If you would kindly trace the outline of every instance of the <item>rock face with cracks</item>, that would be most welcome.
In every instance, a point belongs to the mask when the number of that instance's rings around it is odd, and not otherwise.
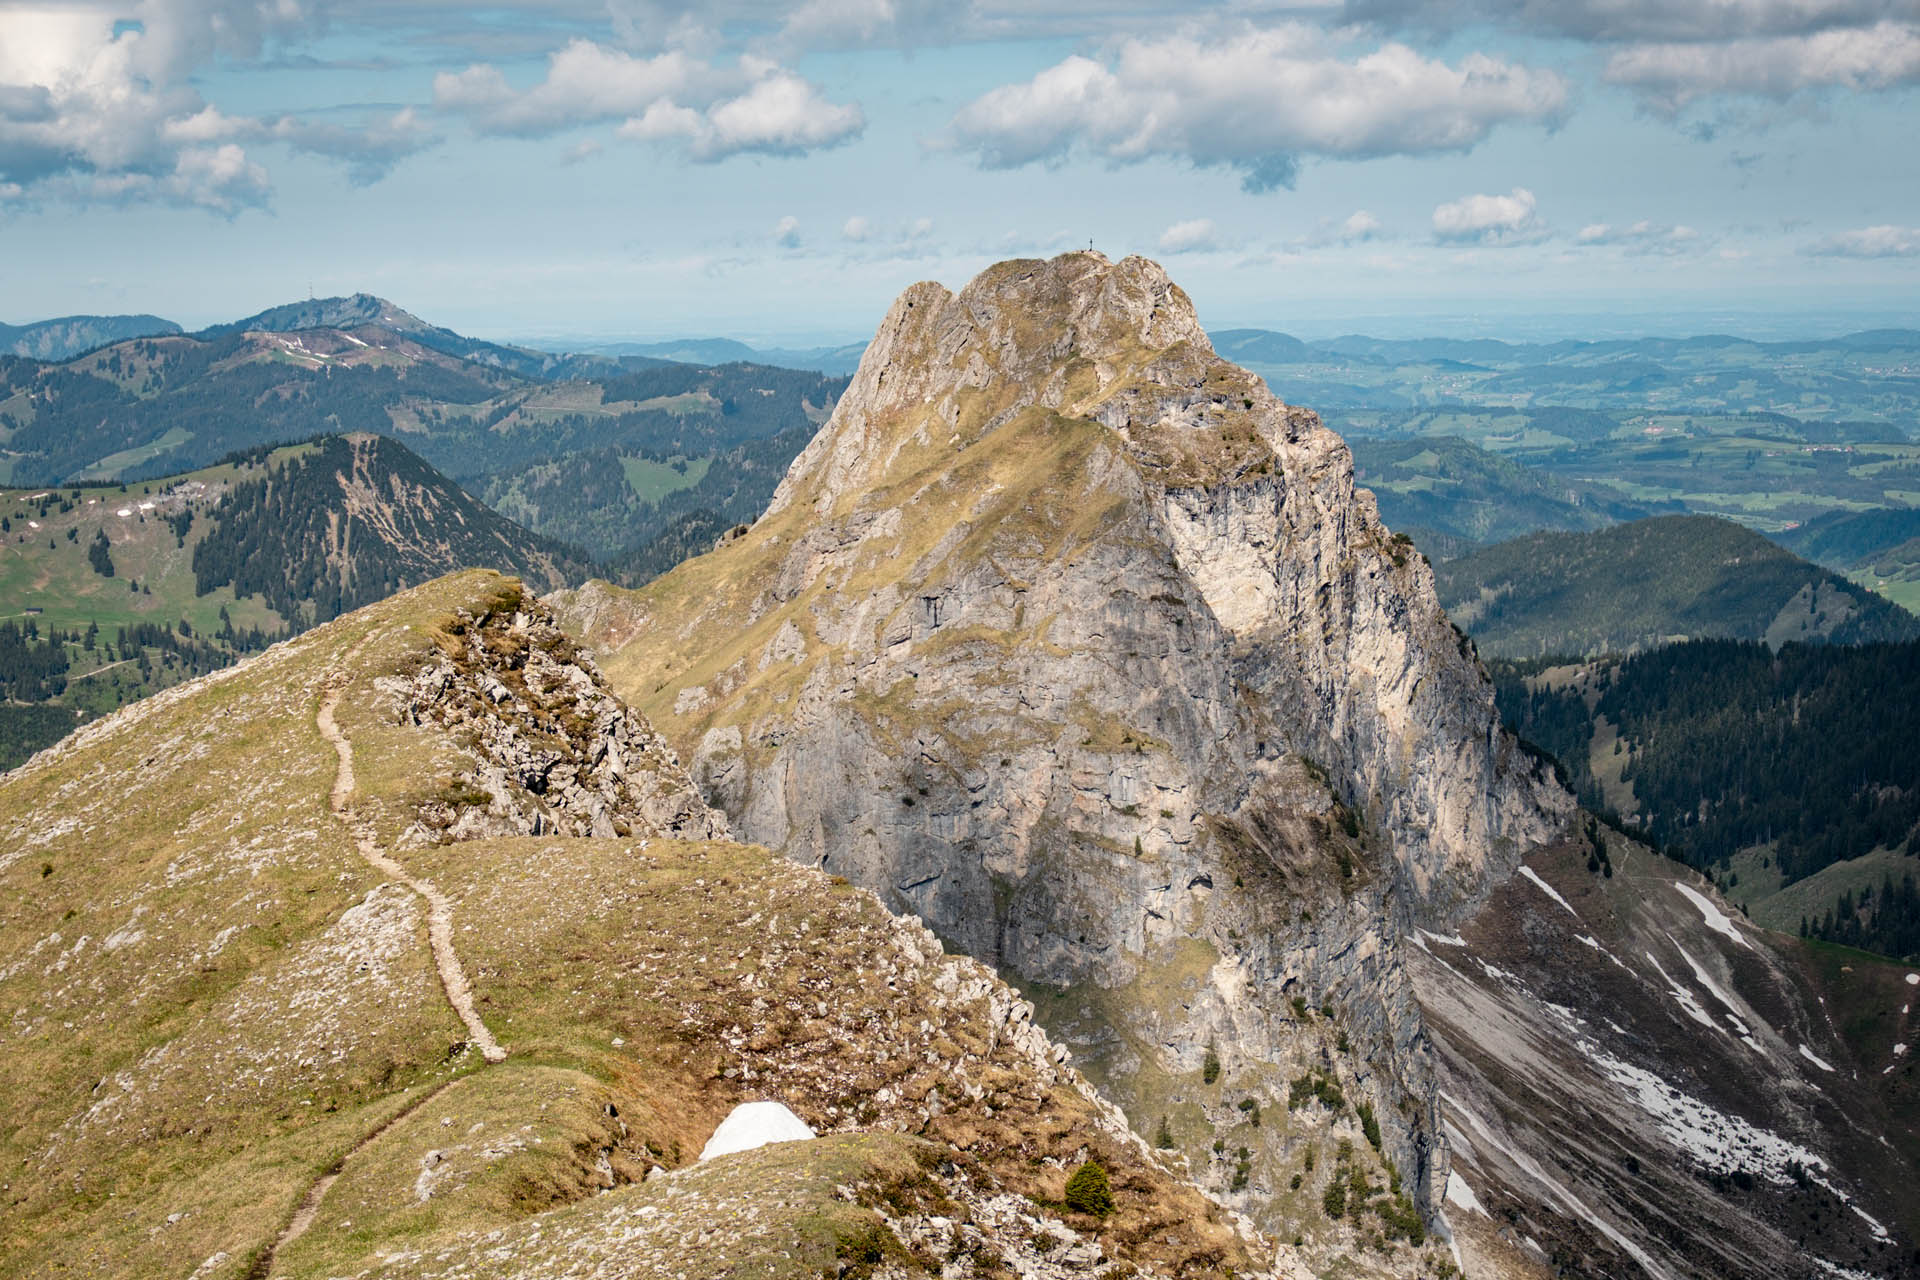
[[[833,417],[794,465],[765,517],[745,533],[631,596],[597,584],[558,598],[563,618],[602,654],[611,683],[648,713],[739,832],[863,884],[1025,985],[1048,1025],[1145,1131],[1159,1124],[1207,1183],[1269,1223],[1299,1223],[1288,1184],[1305,1149],[1350,1131],[1364,1101],[1409,1192],[1435,1204],[1437,1115],[1432,1069],[1399,942],[1409,924],[1449,921],[1566,825],[1572,801],[1500,728],[1484,670],[1438,607],[1425,561],[1383,528],[1339,438],[1212,351],[1187,298],[1153,262],[1082,253],[994,266],[957,293],[921,283],[895,302]],[[1257,1125],[1257,1106],[1284,1116],[1289,1082],[1317,1069],[1341,1083],[1346,1104],[1314,1123]],[[1171,1100],[1204,1077],[1207,1102]]]

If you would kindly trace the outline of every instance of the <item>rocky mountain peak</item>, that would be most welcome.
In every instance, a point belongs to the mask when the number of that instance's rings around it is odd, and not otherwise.
[[[1207,1183],[1277,1228],[1294,1221],[1280,1202],[1307,1141],[1334,1141],[1329,1131],[1246,1131],[1250,1109],[1294,1100],[1296,1081],[1326,1079],[1379,1115],[1379,1148],[1419,1195],[1436,1195],[1437,1108],[1399,942],[1409,924],[1451,921],[1565,826],[1572,800],[1500,729],[1485,671],[1438,606],[1426,563],[1382,526],[1339,437],[1211,350],[1187,298],[1156,263],[1080,253],[992,266],[958,292],[919,283],[896,301],[837,411],[792,468],[766,517],[635,595],[597,587],[562,601],[562,614],[603,656],[608,682],[647,713],[736,832],[863,885],[1038,991],[1061,993],[1040,1015],[1143,1128],[1158,1125],[1165,1096],[1229,1088],[1201,1075],[1210,1057],[1236,1092],[1167,1120],[1168,1137],[1208,1169]]]
[[[796,463],[773,503],[775,511],[798,499],[826,506],[875,482],[908,443],[959,445],[992,431],[1027,409],[1040,408],[1083,419],[1141,387],[1201,384],[1218,360],[1188,298],[1158,263],[1134,255],[1117,263],[1088,250],[1044,260],[1013,260],[990,267],[956,294],[931,281],[908,287],[890,308],[833,420]],[[1264,385],[1249,377],[1246,392],[1270,404]]]

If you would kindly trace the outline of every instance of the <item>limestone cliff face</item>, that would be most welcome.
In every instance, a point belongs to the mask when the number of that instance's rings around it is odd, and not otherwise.
[[[1571,800],[1500,732],[1486,675],[1439,609],[1425,563],[1383,528],[1339,438],[1213,353],[1186,297],[1155,263],[1086,253],[992,267],[959,293],[917,284],[896,301],[833,418],[795,463],[766,516],[743,535],[632,596],[595,585],[562,600],[562,613],[604,656],[609,681],[650,716],[741,834],[864,884],[1026,985],[1047,1023],[1146,1131],[1160,1124],[1214,1186],[1270,1222],[1289,1221],[1328,1176],[1326,1155],[1293,1187],[1306,1150],[1356,1127],[1355,1101],[1371,1103],[1396,1167],[1426,1194],[1437,1132],[1430,1065],[1399,942],[1409,925],[1451,919],[1566,823]],[[1289,1083],[1315,1071],[1341,1082],[1348,1099],[1261,1126],[1247,1104],[1284,1106]]]

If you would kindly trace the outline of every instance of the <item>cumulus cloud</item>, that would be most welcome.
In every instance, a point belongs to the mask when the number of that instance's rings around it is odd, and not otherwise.
[[[651,104],[642,116],[626,121],[617,131],[621,137],[645,141],[678,141],[684,144],[689,157],[709,163],[745,152],[778,155],[796,155],[844,143],[864,131],[864,116],[857,104],[834,104],[822,97],[812,85],[790,73],[775,70],[759,78],[744,94],[722,100],[704,109],[685,107],[664,98]]]
[[[1211,220],[1202,218],[1178,222],[1168,227],[1159,237],[1158,248],[1165,253],[1174,254],[1211,250],[1219,247],[1215,225]]]
[[[1865,258],[1920,257],[1920,227],[1877,225],[1838,233],[1807,245],[1802,252],[1817,256]]]
[[[1861,91],[1883,90],[1920,83],[1920,26],[1884,21],[1870,27],[1833,30],[1804,35],[1741,39],[1718,43],[1654,43],[1622,49],[1609,56],[1603,75],[1608,81],[1637,91],[1654,111],[1671,116],[1699,98],[1710,95],[1746,95],[1782,99],[1807,90],[1840,88]]]
[[[1507,195],[1477,194],[1437,206],[1431,216],[1435,238],[1444,243],[1502,247],[1536,242],[1546,235],[1546,227],[1538,217],[1535,196],[1528,189],[1517,187]]]
[[[1920,4],[1912,0],[1347,0],[1343,13],[1345,21],[1454,30],[1478,23],[1491,23],[1527,32],[1606,42],[1713,40],[1757,36],[1809,34],[1834,28],[1871,26],[1883,19],[1920,18]]]
[[[800,246],[799,220],[790,214],[782,217],[775,226],[773,236],[775,244],[783,248],[796,248]]]
[[[864,131],[864,117],[858,105],[830,103],[813,85],[768,59],[743,55],[730,66],[709,62],[676,48],[646,58],[577,38],[550,56],[545,79],[528,90],[515,90],[496,66],[480,64],[434,77],[434,103],[439,109],[464,115],[483,135],[542,136],[577,126],[620,120],[619,135],[634,140],[680,144],[694,160],[710,162],[740,153],[797,154],[846,142]]]
[[[199,96],[191,78],[215,58],[259,59],[287,42],[318,30],[326,15],[318,0],[128,0],[124,5],[0,4],[0,186],[76,200],[153,201],[197,206],[225,213],[265,203],[272,191],[266,172],[245,150],[255,142],[281,142],[295,150],[341,160],[356,184],[378,180],[394,163],[437,140],[411,110],[373,119],[357,127],[228,115]]]
[[[863,216],[855,215],[846,220],[842,228],[842,236],[845,240],[857,243],[864,242],[872,238],[874,230],[870,220]]]
[[[1185,35],[1123,40],[1107,61],[1074,55],[1026,81],[996,88],[964,107],[953,120],[951,142],[992,169],[1058,162],[1079,151],[1119,164],[1169,157],[1237,170],[1250,192],[1292,186],[1301,155],[1354,158],[1469,150],[1503,122],[1557,123],[1567,108],[1567,85],[1557,74],[1474,53],[1452,66],[1392,43],[1350,59],[1324,33],[1298,23],[1208,40]]]

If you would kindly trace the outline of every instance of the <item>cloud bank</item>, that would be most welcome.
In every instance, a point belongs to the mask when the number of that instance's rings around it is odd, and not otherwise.
[[[1567,112],[1568,87],[1557,74],[1474,53],[1454,65],[1422,56],[1402,44],[1388,44],[1354,58],[1345,58],[1325,34],[1302,24],[1293,24],[1212,40],[1178,36],[1123,41],[1107,61],[1074,55],[1026,81],[996,88],[964,107],[953,120],[951,142],[990,169],[1059,162],[1080,153],[1118,164],[1168,158],[1236,170],[1249,192],[1293,186],[1302,155],[1347,159],[1467,151],[1504,123],[1556,124]]]

